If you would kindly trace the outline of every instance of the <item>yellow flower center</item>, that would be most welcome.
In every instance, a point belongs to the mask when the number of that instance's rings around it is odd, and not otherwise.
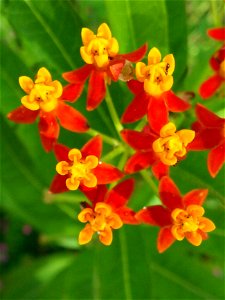
[[[225,58],[220,64],[220,66],[219,73],[221,77],[225,79]]]
[[[173,224],[171,230],[172,233],[175,238],[180,241],[184,239],[186,237],[192,244],[196,245],[196,246],[200,244],[202,240],[202,237],[200,233],[199,235],[199,231],[205,232],[209,232],[215,229],[215,226],[213,222],[207,218],[203,217],[204,213],[204,208],[198,205],[189,205],[186,209],[186,210],[178,208],[174,209],[171,214],[172,220],[173,220]]]
[[[99,68],[103,68],[107,66],[109,62],[110,58],[112,58],[116,56],[119,50],[119,46],[117,40],[111,36],[111,32],[107,24],[103,22],[98,28],[96,36],[91,30],[87,28],[83,28],[81,34],[83,45],[80,49],[81,56],[87,64],[95,64]]]
[[[160,159],[165,165],[175,165],[177,162],[177,160],[185,155],[187,151],[186,150],[187,145],[193,140],[195,136],[195,132],[192,130],[188,130],[186,129],[176,132],[176,128],[174,124],[170,122],[169,123],[162,127],[160,131],[160,138],[159,138],[153,142],[153,149]]]
[[[84,244],[88,243],[92,238],[93,235],[96,231],[99,235],[99,238],[102,243],[106,245],[110,245],[112,241],[112,228],[115,229],[121,228],[123,224],[120,218],[117,214],[113,212],[111,206],[102,202],[98,202],[93,210],[92,208],[86,208],[82,210],[78,216],[78,220],[83,223],[88,223],[83,230],[79,233],[79,243]]]
[[[40,68],[37,74],[36,79],[33,83],[32,79],[26,76],[21,76],[19,79],[19,83],[21,87],[28,95],[22,97],[21,102],[25,107],[29,109],[34,111],[40,109],[46,112],[50,112],[56,108],[58,104],[58,99],[62,94],[62,86],[60,82],[56,80],[52,81],[51,75],[46,68]]]
[[[172,54],[166,55],[161,62],[161,54],[158,49],[154,47],[150,51],[148,55],[148,65],[142,62],[138,62],[136,65],[136,76],[139,82],[144,82],[144,90],[149,94],[153,96],[160,96],[164,92],[170,90],[173,84],[173,77],[172,75],[174,71],[175,66],[175,62],[174,58]]]
[[[77,149],[73,149],[68,152],[68,157],[71,162],[63,161],[59,162],[56,166],[56,171],[61,175],[68,175],[68,178],[66,180],[66,185],[69,190],[77,190],[80,184],[81,183],[87,187],[91,188],[96,186],[97,184],[97,180],[96,176],[92,173],[92,170],[97,167],[98,163],[98,159],[96,156],[92,155],[87,156],[85,159],[82,159],[82,155],[80,151]]]

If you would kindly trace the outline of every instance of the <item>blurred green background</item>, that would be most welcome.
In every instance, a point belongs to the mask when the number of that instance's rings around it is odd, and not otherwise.
[[[54,175],[56,162],[53,154],[44,152],[41,146],[36,123],[31,125],[18,125],[6,120],[6,114],[20,105],[20,98],[24,95],[18,84],[18,77],[24,74],[33,78],[39,68],[45,66],[51,73],[54,79],[58,79],[64,84],[61,74],[83,65],[79,52],[81,44],[80,32],[82,27],[87,27],[95,31],[102,22],[107,22],[120,45],[120,53],[130,52],[147,42],[150,48],[154,46],[159,48],[163,56],[172,52],[176,60],[176,69],[174,75],[174,92],[195,91],[196,97],[192,100],[193,106],[198,102],[202,103],[220,116],[224,116],[224,100],[217,95],[208,101],[202,101],[198,94],[199,85],[212,73],[207,61],[222,44],[207,38],[206,29],[222,26],[224,19],[224,1],[164,0],[156,1],[79,1],[73,0],[67,1],[57,0],[51,1],[1,0],[1,190],[0,257],[1,271],[0,288],[2,299],[167,299],[197,299],[218,300],[224,298],[224,167],[215,180],[209,176],[206,165],[207,152],[190,153],[186,159],[171,170],[171,176],[183,193],[195,188],[209,188],[209,195],[205,203],[206,215],[213,220],[217,228],[200,247],[194,247],[185,241],[176,243],[163,254],[158,254],[156,248],[156,240],[158,229],[145,226],[125,226],[114,233],[113,244],[109,247],[103,246],[96,240],[86,246],[79,247],[76,237],[83,226],[77,220],[81,202],[85,198],[78,192],[71,192],[54,196],[47,195],[47,190]],[[95,112],[86,112],[85,107],[86,90],[77,103],[73,105],[85,115],[94,129],[117,138],[115,130],[104,101]],[[131,200],[131,207],[137,210],[145,205],[157,203],[157,196],[147,182],[140,175],[136,175],[136,188]],[[120,117],[132,97],[124,82],[111,84],[110,90],[116,108]],[[91,137],[86,134],[75,134],[61,129],[59,141],[70,147],[80,147]],[[190,111],[173,117],[179,127],[189,126],[195,120],[194,109]],[[108,145],[104,144],[103,157],[112,149]],[[119,157],[112,162],[117,164]]]

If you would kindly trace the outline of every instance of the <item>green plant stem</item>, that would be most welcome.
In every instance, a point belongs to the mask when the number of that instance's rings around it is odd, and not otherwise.
[[[108,87],[106,87],[106,93],[105,100],[110,114],[114,124],[116,130],[120,138],[121,138],[120,133],[122,129],[123,131],[123,127],[121,123],[115,108],[110,94],[109,91]]]
[[[114,149],[110,152],[104,156],[102,157],[102,161],[109,161],[111,160],[123,152],[124,152],[124,147],[121,145]]]
[[[140,172],[140,173],[143,178],[150,186],[156,195],[158,196],[158,188],[153,180],[150,175],[151,174],[148,174],[147,170],[143,170],[141,171]]]
[[[84,196],[83,195],[75,194],[65,194],[67,193],[59,194],[55,194],[49,193],[48,191],[44,193],[44,202],[47,204],[58,204],[62,203],[73,204],[77,204],[83,201],[84,200]]]
[[[86,133],[92,136],[101,135],[103,140],[104,141],[109,144],[115,147],[116,147],[120,144],[119,141],[113,138],[109,137],[109,136],[97,131],[98,130],[93,129],[89,129]]]

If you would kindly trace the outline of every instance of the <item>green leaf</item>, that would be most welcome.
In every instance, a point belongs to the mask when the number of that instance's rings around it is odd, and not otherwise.
[[[2,140],[3,145],[1,154],[2,182],[2,198],[1,205],[14,214],[16,214],[22,219],[33,226],[37,229],[48,234],[60,233],[72,233],[73,227],[73,222],[54,205],[48,205],[43,201],[44,195],[44,191],[49,187],[44,184],[41,174],[37,172],[35,166],[29,156],[26,149],[10,128],[4,119],[1,116],[2,133],[3,131]],[[61,220],[63,227],[58,220]]]

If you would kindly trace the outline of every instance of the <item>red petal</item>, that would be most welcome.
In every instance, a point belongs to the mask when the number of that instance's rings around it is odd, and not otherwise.
[[[126,54],[122,54],[121,56],[127,60],[132,62],[136,62],[142,59],[145,55],[147,51],[147,48],[148,46],[146,42],[145,44],[141,46],[141,47],[134,51]]]
[[[207,198],[208,190],[206,189],[195,189],[186,194],[183,198],[183,203],[185,207],[189,206],[190,205],[200,205],[200,206],[204,203],[206,196]]]
[[[144,208],[137,213],[136,216],[137,220],[151,225],[158,226],[162,227],[170,225],[172,221],[171,220],[171,216],[169,210],[164,207],[160,205],[154,205],[156,206],[151,206]]]
[[[223,143],[216,148],[210,151],[207,162],[208,168],[210,174],[213,178],[216,177],[216,176],[222,167],[225,161],[225,144]]]
[[[77,83],[69,84],[63,88],[63,93],[61,97],[62,100],[66,100],[71,102],[75,102],[79,98],[82,93],[84,87],[84,83],[83,82],[81,83]]]
[[[130,146],[136,150],[147,150],[152,149],[152,144],[155,139],[156,141],[157,136],[153,134],[143,133],[145,132],[140,132],[133,130],[125,129],[121,131],[121,135],[124,141]]]
[[[40,118],[39,124],[38,125],[41,141],[44,148],[47,152],[51,151],[57,141],[59,134],[60,128],[58,123],[54,115],[50,113],[41,113]]]
[[[212,112],[208,109],[202,105],[198,103],[196,107],[196,114],[200,122],[206,127],[221,127],[225,125],[225,119],[219,117],[214,113]]]
[[[217,71],[215,72],[219,71],[220,67],[220,62],[217,57],[213,55],[210,59],[209,64],[210,62],[210,65],[214,71]]]
[[[219,128],[206,128],[197,133],[194,140],[188,146],[188,150],[203,150],[210,149],[216,146],[220,143],[222,138],[220,130],[217,129]]]
[[[143,85],[144,84],[136,80],[131,80],[127,82],[127,85],[129,89],[132,93],[137,95],[138,94],[139,94],[144,91]]]
[[[91,139],[82,147],[81,152],[83,157],[87,157],[89,155],[94,155],[100,159],[102,151],[102,139],[100,135],[97,135]]]
[[[94,208],[97,202],[104,202],[105,196],[108,190],[107,189],[106,185],[99,185],[95,188],[89,188],[91,189],[85,188],[83,187],[85,186],[80,185],[79,190],[83,193],[84,193],[87,198],[92,202]]]
[[[212,38],[220,41],[224,41],[225,39],[225,28],[223,27],[221,28],[217,28],[209,29],[207,33],[208,33],[208,35]]]
[[[62,75],[65,80],[71,83],[82,82],[86,81],[86,80],[90,74],[93,68],[93,65],[89,65],[87,64],[82,67],[75,70],[68,72],[62,74],[64,75]]]
[[[86,107],[88,111],[94,110],[103,100],[105,96],[106,92],[106,85],[104,77],[104,72],[96,71],[94,70],[91,74],[89,81],[88,88],[87,103],[87,107]]]
[[[176,208],[183,208],[182,197],[179,190],[175,184],[170,177],[166,176],[162,178],[159,184],[159,192],[160,198],[163,204],[171,210],[175,209]]]
[[[60,193],[68,191],[68,188],[66,186],[66,182],[67,176],[65,175],[66,176],[62,176],[58,174],[54,176],[54,178],[49,189],[50,192],[55,193]]]
[[[134,224],[139,224],[139,222],[136,218],[135,216],[136,214],[133,210],[127,207],[122,207],[114,211],[120,216],[120,217],[123,222],[123,223],[127,224],[131,224],[136,225]]]
[[[128,106],[122,116],[121,121],[123,123],[130,123],[135,122],[139,120],[147,114],[147,110],[150,96],[143,91],[142,92],[135,96],[135,97],[132,101]]]
[[[122,178],[123,177],[123,173],[120,170],[113,166],[109,164],[104,163],[100,163],[94,170],[93,168],[93,173],[97,178],[97,179],[98,184],[108,184],[112,182],[116,181]]]
[[[57,108],[56,113],[59,120],[61,124],[61,126],[68,130],[75,132],[86,132],[89,128],[89,124],[88,126],[87,120],[81,113],[72,107],[60,101]]]
[[[160,229],[157,240],[157,248],[159,252],[160,253],[161,253],[168,249],[175,241],[175,239],[172,234],[170,228],[164,228]]]
[[[13,121],[17,123],[29,124],[34,122],[38,115],[40,111],[41,110],[32,111],[28,109],[22,105],[9,113],[8,114],[7,116],[9,120]]]
[[[124,168],[124,170],[126,173],[131,174],[147,168],[153,164],[156,160],[156,158],[152,150],[147,152],[138,152],[131,156],[128,160]]]
[[[125,63],[125,60],[123,59],[117,59],[119,60],[114,59],[114,60],[110,62],[109,69],[109,76],[112,80],[117,81],[119,77],[119,75],[120,75]]]
[[[169,174],[169,166],[168,166],[164,164],[160,161],[161,162],[158,162],[152,166],[152,171],[155,177],[159,180],[164,176],[170,175]]]
[[[181,112],[185,111],[191,107],[191,105],[187,102],[175,95],[172,91],[169,91],[165,93],[166,102],[168,106],[169,110],[169,111],[176,112]]]
[[[60,161],[68,161],[68,154],[70,150],[71,149],[66,146],[61,144],[56,144],[54,147],[54,152],[57,160]]]
[[[108,193],[105,200],[105,203],[109,204],[114,209],[122,207],[126,205],[133,191],[134,187],[134,179],[128,179],[118,184],[111,190]]]
[[[203,99],[205,99],[209,98],[214,95],[218,88],[219,88],[223,81],[223,78],[217,74],[216,74],[208,78],[205,82],[204,81],[200,87],[199,92],[199,93]]]
[[[158,98],[151,97],[151,101],[149,102],[148,111],[148,120],[150,125],[155,132],[159,133],[161,128],[166,124],[169,122],[168,116],[169,116],[167,107],[163,96],[162,96]]]

